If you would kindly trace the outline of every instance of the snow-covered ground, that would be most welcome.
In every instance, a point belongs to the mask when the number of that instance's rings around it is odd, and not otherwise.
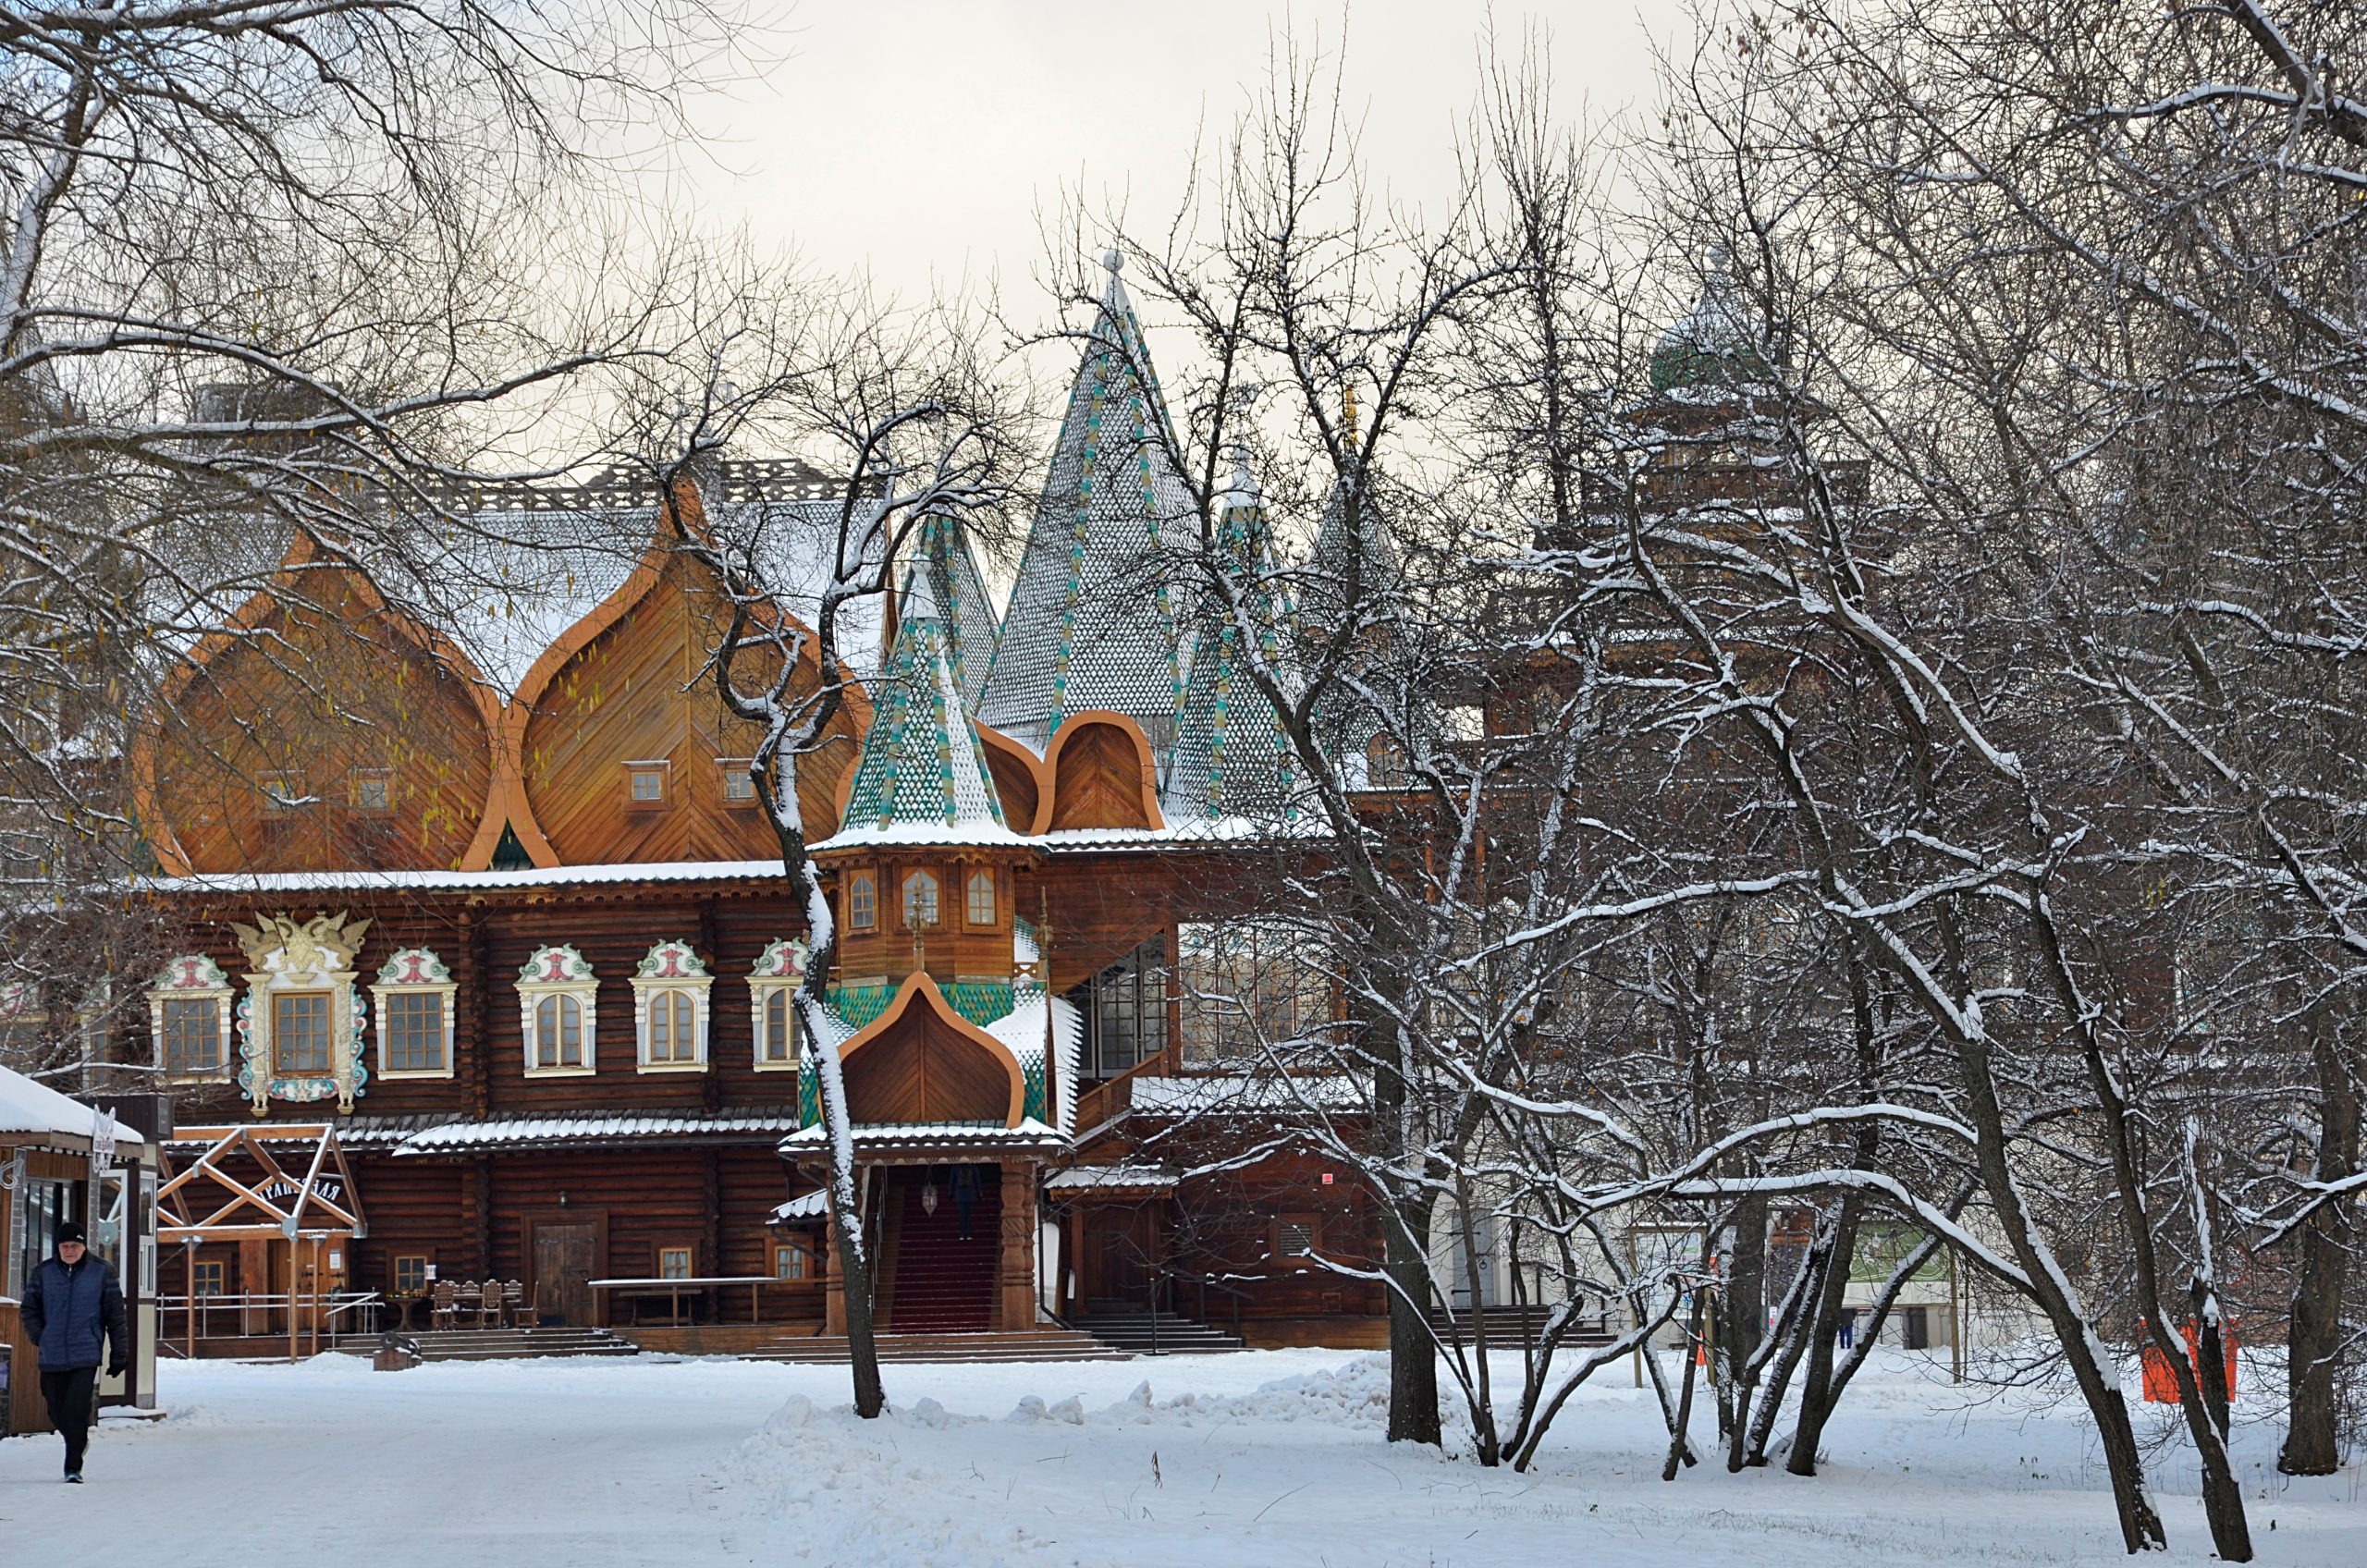
[[[55,1437],[0,1442],[0,1561],[49,1563],[129,1541],[183,1563],[266,1568],[356,1558],[507,1564],[1081,1564],[1450,1568],[1499,1563],[1853,1565],[2123,1562],[2100,1464],[2074,1414],[2023,1396],[1974,1403],[1919,1360],[1897,1357],[1860,1377],[1829,1434],[1830,1467],[1813,1481],[1770,1470],[1735,1476],[1708,1463],[1663,1486],[1656,1412],[1623,1374],[1574,1400],[1535,1475],[1493,1471],[1381,1441],[1385,1382],[1378,1358],[1306,1351],[1098,1364],[889,1367],[893,1416],[866,1425],[845,1414],[842,1370],[724,1361],[588,1360],[438,1365],[390,1375],[335,1355],[300,1366],[167,1365],[164,1422],[104,1422],[83,1488],[59,1487]],[[2300,1483],[2275,1475],[2273,1427],[2239,1435],[2262,1562],[2349,1568],[2367,1562],[2362,1471]],[[2177,1560],[2210,1556],[2191,1474],[2168,1449],[2158,1470]]]

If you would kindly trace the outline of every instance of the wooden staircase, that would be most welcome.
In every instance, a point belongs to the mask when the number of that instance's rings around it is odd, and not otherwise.
[[[959,1214],[949,1183],[937,1184],[934,1215],[923,1204],[923,1182],[904,1186],[900,1226],[894,1240],[892,1286],[882,1327],[894,1335],[956,1335],[985,1332],[991,1320],[1000,1211],[1000,1194],[994,1185],[982,1183],[974,1207],[970,1238],[961,1238]]]
[[[1134,1355],[1220,1354],[1245,1349],[1242,1338],[1171,1311],[1156,1311],[1137,1305],[1097,1302],[1071,1319],[1074,1327],[1114,1349]]]
[[[1553,1309],[1533,1304],[1525,1305],[1500,1305],[1485,1306],[1476,1315],[1466,1307],[1451,1314],[1434,1310],[1431,1315],[1432,1329],[1444,1337],[1452,1328],[1466,1344],[1472,1344],[1478,1323],[1484,1317],[1486,1339],[1490,1349],[1515,1350],[1541,1333]],[[1600,1314],[1584,1317],[1564,1335],[1561,1344],[1570,1349],[1589,1348],[1611,1343],[1615,1338]]]

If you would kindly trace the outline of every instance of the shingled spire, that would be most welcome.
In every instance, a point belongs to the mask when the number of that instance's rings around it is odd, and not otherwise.
[[[1294,753],[1270,704],[1246,673],[1252,646],[1269,663],[1291,657],[1291,615],[1286,596],[1277,585],[1275,557],[1260,491],[1243,454],[1236,451],[1230,484],[1218,502],[1218,542],[1233,576],[1248,589],[1245,609],[1254,631],[1250,635],[1213,594],[1202,600],[1193,627],[1191,655],[1164,808],[1170,821],[1269,814],[1282,807],[1290,792]]]
[[[912,575],[892,656],[879,683],[872,723],[865,737],[836,846],[875,836],[913,837],[941,842],[967,832],[995,842],[1011,837],[984,750],[970,722],[952,655],[952,639],[927,571]]]
[[[1074,383],[980,707],[985,721],[1041,752],[1067,716],[1087,709],[1111,709],[1134,718],[1150,736],[1163,771],[1182,696],[1178,605],[1159,547],[1195,526],[1189,493],[1171,463],[1172,432],[1134,310],[1119,276],[1120,260],[1114,251],[1104,259],[1109,275],[1103,300]]]
[[[945,636],[948,661],[965,704],[975,711],[990,670],[1000,629],[994,607],[963,528],[950,517],[929,517],[921,523],[907,572],[906,594],[914,593],[913,579],[925,579],[925,587],[938,606]]]

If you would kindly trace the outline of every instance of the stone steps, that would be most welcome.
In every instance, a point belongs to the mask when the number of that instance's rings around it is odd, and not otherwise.
[[[621,1356],[640,1354],[637,1345],[603,1329],[538,1328],[515,1329],[454,1329],[423,1331],[406,1336],[418,1346],[423,1362],[468,1361],[577,1355]],[[350,1336],[335,1347],[341,1354],[370,1355],[379,1347],[378,1336]]]

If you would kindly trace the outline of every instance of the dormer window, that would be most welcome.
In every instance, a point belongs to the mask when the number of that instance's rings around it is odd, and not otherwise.
[[[849,879],[847,900],[847,919],[850,929],[859,931],[871,931],[877,926],[877,899],[876,883],[872,874],[866,871],[853,873]]]
[[[648,759],[625,763],[627,801],[629,805],[639,808],[652,808],[664,805],[668,796],[668,776],[670,766],[666,759]]]
[[[355,768],[349,777],[349,802],[352,809],[362,812],[382,813],[390,810],[392,771],[385,768]]]
[[[936,876],[929,871],[916,870],[906,874],[901,884],[901,903],[905,928],[917,930],[936,926],[939,917],[939,888]]]
[[[992,926],[997,921],[997,898],[994,873],[989,869],[981,868],[973,872],[966,884],[966,919],[972,926]]]

